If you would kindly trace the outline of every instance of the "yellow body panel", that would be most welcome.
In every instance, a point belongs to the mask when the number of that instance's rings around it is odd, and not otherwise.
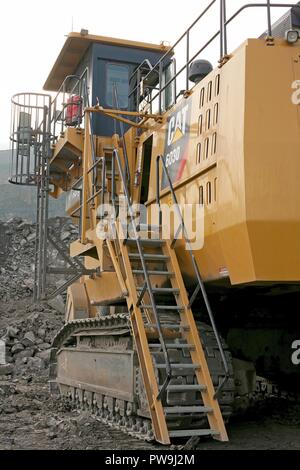
[[[135,128],[129,129],[125,135],[131,178],[131,189],[135,203],[140,201],[141,184],[134,184],[134,176],[143,166],[145,142],[153,137],[148,199],[148,207],[155,202],[156,190],[156,156],[164,153],[170,117],[185,106],[189,106],[188,137],[188,155],[182,173],[174,185],[179,202],[200,204],[202,200],[200,194],[202,187],[205,216],[204,225],[205,234],[203,248],[194,252],[204,281],[219,281],[229,277],[231,284],[296,282],[300,281],[300,253],[299,249],[300,231],[300,189],[299,180],[300,168],[299,149],[300,145],[299,106],[292,104],[292,84],[300,71],[300,44],[290,45],[285,41],[278,38],[272,43],[261,39],[250,39],[243,43],[223,66],[213,71],[173,108],[162,116],[162,123],[149,118],[145,131],[138,136]],[[104,268],[103,244],[97,240],[95,229],[95,216],[100,200],[99,196],[84,220],[85,236],[71,251],[73,256],[87,252],[90,248],[89,243],[97,247],[100,264]],[[176,249],[185,280],[192,285],[194,279],[189,256],[183,241],[179,241]],[[99,154],[104,154],[116,144],[122,147],[117,137],[98,137],[95,142]],[[165,187],[161,192],[161,201],[170,205],[171,197],[169,189]],[[66,134],[56,146],[55,155],[62,151],[68,139]],[[88,160],[86,170],[92,163],[89,149],[84,147]],[[83,135],[74,135],[74,129],[69,129],[68,133],[82,142]],[[80,161],[75,174],[83,171]],[[89,198],[90,188],[86,187],[85,199]],[[110,191],[111,180],[107,179],[107,186]],[[180,139],[181,135],[177,132],[174,139]]]
[[[299,108],[291,102],[292,84],[300,71],[299,60],[300,46],[289,46],[284,40],[276,40],[273,47],[263,40],[248,40],[234,52],[231,59],[219,70],[214,71],[192,90],[192,96],[185,100],[192,105],[190,132],[189,157],[182,178],[174,184],[179,201],[199,203],[199,187],[203,186],[205,210],[205,239],[204,248],[195,253],[200,268],[205,280],[221,279],[228,271],[232,285],[261,281],[300,281],[300,253],[299,249],[300,231],[300,188],[299,183],[300,161],[297,157],[300,149]],[[166,124],[154,136],[149,197],[150,204],[155,198],[155,156],[163,153]],[[191,271],[188,257],[182,245],[177,252],[187,279]],[[206,184],[211,184],[211,202],[207,201]],[[206,139],[209,139],[208,159],[203,155]],[[201,159],[198,163],[197,146],[200,142],[202,147]],[[198,130],[200,115],[203,120],[203,130],[200,136]],[[207,130],[206,116],[210,109],[211,125]],[[213,139],[216,132],[216,153],[212,152]],[[218,123],[214,118],[214,108],[218,105]],[[207,94],[212,82],[212,98],[208,101]],[[217,95],[216,82],[220,75],[220,91]],[[204,105],[199,104],[204,89]],[[170,195],[161,200],[167,202]]]

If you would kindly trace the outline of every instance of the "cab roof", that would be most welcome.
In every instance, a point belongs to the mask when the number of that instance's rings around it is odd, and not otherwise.
[[[113,45],[130,48],[134,48],[147,50],[160,53],[165,53],[170,48],[162,44],[158,45],[122,39],[85,34],[73,32],[68,35],[64,45],[56,60],[48,77],[43,87],[44,91],[58,91],[66,76],[74,74],[90,45],[94,43],[99,43],[107,45]]]

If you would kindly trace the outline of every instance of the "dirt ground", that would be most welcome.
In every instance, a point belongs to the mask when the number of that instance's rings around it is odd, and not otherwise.
[[[117,431],[98,421],[96,417],[92,416],[87,412],[80,413],[76,410],[71,409],[61,402],[53,399],[49,396],[47,380],[48,376],[48,368],[39,365],[39,369],[31,369],[28,364],[15,363],[15,372],[10,375],[0,377],[0,449],[74,449],[137,450],[145,449],[150,451],[163,449],[160,445],[143,442]],[[270,449],[300,449],[300,402],[275,399],[269,399],[265,404],[258,406],[245,416],[233,418],[228,426],[230,442],[223,444],[216,441],[204,440],[196,447],[201,450],[212,449]],[[62,321],[62,315],[46,309],[39,314],[43,318],[37,317],[36,308],[32,307],[30,299],[15,301],[13,309],[11,303],[5,303],[0,306],[0,330],[4,331],[8,326],[19,326],[24,323],[30,324],[33,313],[35,321],[53,330],[58,329]]]
[[[46,376],[27,381],[0,381],[0,390],[5,390],[5,395],[0,397],[0,448],[9,450],[18,449],[70,449],[139,450],[143,449],[151,451],[163,449],[159,445],[146,443],[130,437],[101,423],[94,417],[85,412],[80,413],[74,410],[69,410],[61,403],[53,400],[49,397]],[[272,404],[273,413],[267,408],[257,416],[247,417],[243,421],[234,419],[228,426],[230,442],[224,444],[213,441],[202,441],[196,448],[200,450],[213,449],[261,449],[276,450],[281,449],[300,450],[300,408],[299,404],[283,403],[278,402]]]

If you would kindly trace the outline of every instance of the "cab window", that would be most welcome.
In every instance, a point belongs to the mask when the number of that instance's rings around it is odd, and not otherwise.
[[[128,108],[129,82],[129,70],[127,66],[118,64],[108,63],[106,67],[106,102],[108,106],[115,108]]]

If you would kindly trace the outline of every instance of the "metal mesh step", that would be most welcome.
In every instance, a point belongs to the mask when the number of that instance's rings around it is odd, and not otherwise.
[[[159,240],[154,239],[140,238],[139,240],[142,245],[145,246],[156,247],[160,247],[164,245],[166,241],[162,240],[158,239]],[[137,242],[137,240],[135,239],[127,239],[124,241],[127,245],[132,246],[136,246]]]
[[[191,413],[208,413],[212,412],[212,408],[211,407],[201,406],[173,406],[171,407],[164,407],[164,412],[167,414],[172,414]]]
[[[178,364],[170,363],[171,369],[199,369],[200,367],[200,365],[198,364],[190,364],[184,363]],[[167,365],[165,364],[156,364],[156,366],[158,369],[162,369],[166,368]]]
[[[169,259],[169,257],[164,255],[158,254],[144,254],[143,256],[146,261],[168,261]],[[137,260],[141,261],[141,258],[139,253],[129,253],[129,258],[133,260]]]
[[[188,325],[172,324],[161,324],[162,328],[169,329],[175,329],[180,330],[178,329],[183,329],[186,331],[190,330]],[[158,325],[154,324],[146,324],[145,327],[148,328],[158,328]]]
[[[187,437],[200,436],[198,437],[205,436],[211,436],[220,435],[217,431],[209,429],[188,429],[186,430],[173,430],[169,431],[169,436],[172,437]]]
[[[174,277],[175,273],[173,272],[166,271],[162,271],[148,270],[148,275],[156,275],[161,276]],[[144,271],[142,270],[132,270],[132,273],[135,275],[144,275]]]
[[[176,343],[167,343],[165,345],[167,349],[187,349],[191,350],[194,349],[194,345],[190,344]],[[161,344],[159,343],[151,343],[153,344],[149,344],[149,348],[161,348]]]
[[[152,292],[155,294],[177,294],[177,296],[180,292],[180,290],[176,288],[152,288]],[[137,291],[140,292],[144,290],[144,288],[142,287],[137,287]]]
[[[172,306],[156,305],[156,309],[158,310],[173,311],[180,311],[184,310],[184,307],[178,306],[176,305]],[[153,306],[148,304],[143,304],[139,306],[141,307],[139,308],[144,309],[153,309]]]
[[[177,392],[196,391],[204,391],[206,390],[206,386],[204,385],[189,385],[185,384],[187,385],[168,385],[167,390],[168,392],[172,392],[176,393]]]

